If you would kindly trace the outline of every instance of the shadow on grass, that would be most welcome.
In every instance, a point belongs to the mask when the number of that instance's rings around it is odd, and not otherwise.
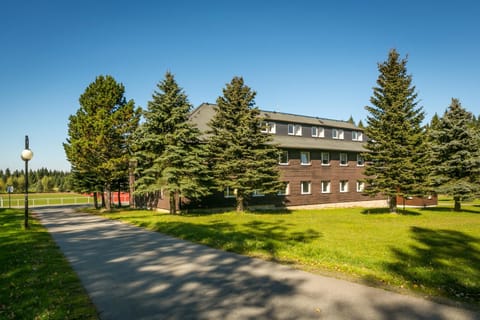
[[[303,231],[289,231],[291,228],[282,219],[274,222],[268,222],[257,220],[246,223],[240,226],[226,222],[222,220],[217,220],[207,224],[199,224],[184,222],[156,222],[154,230],[187,240],[204,244],[208,246],[242,254],[247,254],[255,252],[261,252],[265,254],[273,260],[277,259],[277,252],[280,246],[284,247],[286,243],[294,245],[300,243],[308,243],[316,239],[320,238],[322,234],[310,228]]]
[[[407,249],[395,248],[391,249],[397,261],[386,266],[388,270],[402,277],[410,288],[423,287],[428,291],[436,292],[441,296],[456,300],[462,301],[480,306],[480,252],[479,247],[480,239],[458,231],[450,230],[435,230],[417,227],[411,227],[411,236],[416,242]]]
[[[398,207],[397,212],[395,213],[391,213],[388,208],[370,208],[364,209],[360,212],[363,214],[372,214],[376,215],[383,214],[390,214],[409,215],[416,216],[421,215],[418,211],[409,209],[405,209]]]
[[[455,213],[453,207],[447,207],[441,206],[443,207],[431,207],[423,209],[421,210],[426,210],[436,212],[450,212]],[[458,213],[469,213],[480,214],[480,206],[478,205],[468,206],[470,207],[479,207],[479,210],[463,209]]]

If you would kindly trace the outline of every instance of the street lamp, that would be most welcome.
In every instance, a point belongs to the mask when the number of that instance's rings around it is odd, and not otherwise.
[[[28,227],[28,161],[30,161],[33,157],[33,153],[29,148],[29,139],[27,134],[25,137],[25,148],[21,153],[21,158],[25,163],[25,215],[24,224],[26,230]]]

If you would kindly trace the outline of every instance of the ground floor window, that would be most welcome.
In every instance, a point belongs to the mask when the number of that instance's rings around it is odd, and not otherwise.
[[[364,182],[360,181],[357,181],[356,188],[357,192],[363,192],[364,190],[365,185]]]
[[[282,196],[283,195],[289,195],[290,193],[290,191],[289,182],[284,182],[284,186],[278,193],[278,195]]]
[[[341,180],[340,183],[340,192],[344,193],[347,192],[348,192],[348,181],[346,180]]]
[[[321,187],[322,193],[330,193],[330,181],[321,181]]]
[[[311,182],[309,181],[301,181],[301,194],[311,194]]]
[[[235,196],[235,190],[230,188],[230,187],[227,186],[224,190],[224,197],[227,198],[234,198]]]

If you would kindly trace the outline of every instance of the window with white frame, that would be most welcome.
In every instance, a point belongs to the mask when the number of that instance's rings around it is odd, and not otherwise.
[[[341,180],[339,185],[340,187],[340,191],[341,193],[345,193],[348,192],[348,180]]]
[[[278,193],[278,195],[282,196],[283,195],[289,195],[290,193],[290,187],[289,182],[283,182],[283,188],[280,189]]]
[[[365,187],[365,185],[363,181],[357,181],[356,184],[356,191],[359,192],[363,192]]]
[[[289,163],[288,150],[281,150],[279,156],[279,164],[282,165],[288,165]]]
[[[302,136],[302,126],[297,124],[288,124],[288,135],[291,135]]]
[[[301,194],[311,194],[311,182],[309,181],[302,181],[300,182],[301,186]]]
[[[365,162],[363,156],[361,154],[357,154],[357,166],[364,166],[365,164]]]
[[[335,139],[344,139],[344,133],[343,129],[339,129],[333,128],[332,131],[332,138]]]
[[[236,193],[234,189],[231,189],[231,188],[227,186],[224,190],[224,197],[227,198],[233,198],[235,197],[235,193]]]
[[[255,189],[252,195],[253,197],[257,197],[264,196],[264,194],[261,190]]]
[[[348,164],[348,154],[346,153],[340,153],[340,166],[347,166]]]
[[[275,134],[276,132],[276,123],[274,122],[268,122],[264,121],[262,124],[261,131],[262,133],[266,133]]]
[[[352,131],[352,140],[355,141],[363,141],[363,133],[360,131]]]
[[[330,153],[328,152],[321,152],[321,161],[322,165],[326,166],[330,165]]]
[[[311,164],[310,157],[310,152],[305,151],[301,151],[303,152],[300,152],[300,161],[301,165],[309,165]]]
[[[323,138],[325,135],[325,131],[323,127],[315,127],[315,126],[311,128],[312,137],[319,137]]]
[[[321,189],[322,193],[330,193],[330,185],[331,185],[330,181],[321,181]]]

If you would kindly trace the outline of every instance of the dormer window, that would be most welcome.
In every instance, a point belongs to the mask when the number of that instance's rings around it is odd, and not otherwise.
[[[363,141],[363,133],[360,131],[352,131],[352,141]]]
[[[333,130],[332,128],[332,138],[335,139],[344,139],[344,131],[342,129],[338,129],[334,128]]]
[[[288,135],[291,135],[302,136],[302,126],[297,124],[288,124]]]
[[[262,122],[261,132],[264,133],[275,134],[276,132],[276,123],[274,122],[269,122],[263,121],[265,122]]]
[[[324,137],[324,128],[322,127],[312,127],[311,129],[311,133],[312,137]]]

